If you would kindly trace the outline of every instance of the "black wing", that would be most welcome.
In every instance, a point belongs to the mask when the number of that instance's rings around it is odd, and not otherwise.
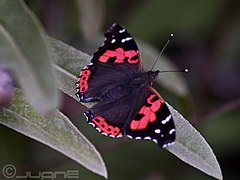
[[[138,111],[134,115],[128,122],[125,127],[125,133],[129,138],[140,139],[151,140],[158,144],[159,146],[164,148],[172,144],[175,140],[175,128],[172,116],[167,106],[164,101],[161,97],[153,87],[149,87],[145,89],[141,99],[138,106]]]
[[[138,48],[134,40],[125,28],[117,24],[113,24],[108,30],[105,34],[105,39],[104,43],[94,54],[92,58],[92,64],[84,67],[80,74],[79,78],[76,84],[77,86],[77,95],[80,101],[84,102],[88,102],[96,100],[100,100],[101,98],[105,98],[107,94],[111,89],[118,88],[119,84],[127,83],[126,78],[130,74],[139,72],[143,71],[141,58],[139,52]]]
[[[107,31],[105,34],[105,40],[103,44],[94,54],[91,61],[92,63],[83,68],[76,84],[77,86],[77,90],[76,94],[81,102],[98,101],[96,105],[88,111],[84,112],[87,118],[89,123],[94,126],[98,130],[104,134],[113,137],[118,137],[123,135],[124,125],[129,115],[132,111],[131,107],[135,106],[134,99],[136,95],[129,82],[129,78],[132,74],[142,72],[143,70],[142,63],[138,48],[134,40],[124,27],[114,23]]]

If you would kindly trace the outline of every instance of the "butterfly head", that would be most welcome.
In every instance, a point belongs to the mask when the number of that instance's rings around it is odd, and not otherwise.
[[[155,79],[157,78],[160,71],[158,70],[156,71],[150,71],[146,72],[146,77],[148,84],[152,85]]]

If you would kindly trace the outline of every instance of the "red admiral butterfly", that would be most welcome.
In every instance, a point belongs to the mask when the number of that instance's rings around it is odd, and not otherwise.
[[[98,131],[104,135],[115,138],[121,137],[125,135],[130,138],[139,139],[151,140],[158,144],[159,146],[164,148],[174,143],[175,137],[175,128],[172,116],[167,106],[162,98],[152,86],[153,81],[156,79],[160,71],[144,71],[141,58],[137,44],[125,28],[117,24],[114,24],[106,31],[104,44],[95,52],[91,60],[92,63],[83,68],[76,84],[76,94],[81,102],[87,103],[93,101],[98,103],[84,113],[87,119],[88,123],[95,127]]]

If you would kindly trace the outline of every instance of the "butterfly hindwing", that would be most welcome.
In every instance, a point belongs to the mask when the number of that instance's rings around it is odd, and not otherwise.
[[[99,115],[95,115],[89,110],[85,112],[84,113],[85,117],[86,115],[87,121],[87,122],[100,132],[102,134],[106,136],[112,137],[114,138],[118,138],[123,136],[123,131],[122,124],[111,123],[103,116]]]
[[[130,120],[125,128],[125,133],[126,133],[128,137],[136,139],[142,139],[151,140],[158,144],[161,147],[166,147],[170,145],[174,142],[175,138],[175,128],[171,113],[170,112],[166,104],[159,94],[151,87],[150,87],[144,91],[146,91],[144,100],[144,101],[140,103],[140,107],[135,115],[133,119]]]
[[[135,101],[139,94],[137,93],[142,93],[142,91],[139,92],[139,90],[131,86],[131,84],[126,85],[119,88],[115,87],[114,91],[109,92],[109,97],[106,97],[106,99],[101,100],[86,112],[85,111],[85,115],[87,118],[89,123],[93,125],[99,132],[105,135],[112,137],[120,137],[125,134],[125,127],[128,121],[128,120],[132,119],[134,115],[137,111],[136,101]],[[116,131],[114,132],[110,129],[115,129]],[[97,117],[97,122],[96,120]]]

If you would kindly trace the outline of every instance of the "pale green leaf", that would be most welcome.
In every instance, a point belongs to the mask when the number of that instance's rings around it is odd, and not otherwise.
[[[26,6],[23,1],[17,1],[1,0],[0,5],[0,65],[11,69],[16,73],[16,77],[28,99],[38,112],[45,113],[55,109],[58,104],[58,99],[55,79],[51,63],[51,59],[43,31],[38,21],[28,8]]]
[[[105,165],[100,155],[93,145],[87,140],[71,122],[68,118],[59,111],[56,110],[55,113],[49,116],[45,117],[40,116],[35,112],[33,110],[24,97],[21,90],[16,89],[14,98],[13,98],[9,107],[2,108],[2,110],[0,113],[0,124],[2,124],[44,144],[58,151],[82,165],[88,169],[102,176],[107,177],[107,173]]]
[[[90,61],[91,57],[85,53],[82,52],[66,44],[61,41],[51,38],[49,38],[49,42],[50,46],[52,49],[56,65],[55,66],[57,76],[57,80],[58,88],[70,96],[78,101],[78,99],[75,94],[76,92],[76,87],[77,77],[79,76],[81,69],[83,69],[86,65],[90,63]],[[81,103],[88,107],[90,107],[95,103]]]
[[[167,151],[168,150],[175,155],[180,159],[194,167],[200,170],[209,175],[221,180],[223,177],[222,178],[222,173],[218,162],[215,156],[213,151],[206,141],[196,129],[180,114],[168,104],[167,104],[173,117],[176,127],[176,137],[177,137],[174,145],[167,147]]]
[[[52,38],[49,37],[48,39],[49,41],[49,45],[53,52],[55,63],[59,66],[72,74],[77,77],[79,76],[81,69],[90,63],[91,58],[92,57],[87,54],[78,50],[73,47],[66,44],[59,40]]]

